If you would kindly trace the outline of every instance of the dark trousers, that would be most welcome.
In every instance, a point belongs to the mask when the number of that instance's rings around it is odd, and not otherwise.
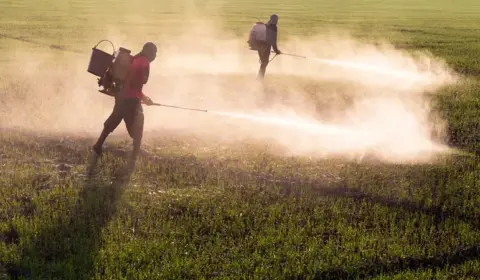
[[[143,111],[140,100],[135,98],[123,99],[117,96],[115,100],[115,105],[113,110],[111,114],[104,123],[104,133],[109,134],[115,130],[121,122],[123,120],[125,123],[128,133],[133,140],[134,151],[138,151],[140,148],[140,146],[143,135],[144,118]]]
[[[266,68],[269,62],[269,59],[271,51],[271,45],[267,44],[262,44],[259,46],[258,53],[260,60],[261,65],[258,73],[258,78],[263,79],[265,75]]]

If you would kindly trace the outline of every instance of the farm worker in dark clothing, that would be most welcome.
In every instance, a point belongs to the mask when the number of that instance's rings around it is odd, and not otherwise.
[[[266,69],[269,62],[270,53],[272,47],[277,55],[282,53],[277,46],[277,30],[278,16],[274,13],[270,18],[266,25],[267,35],[267,42],[259,44],[258,54],[260,59],[261,65],[257,77],[263,81]]]
[[[144,117],[141,102],[149,105],[153,104],[152,100],[142,93],[143,86],[148,81],[150,69],[150,63],[155,60],[157,51],[155,44],[148,42],[143,47],[142,51],[134,57],[129,67],[128,73],[123,87],[115,97],[115,105],[112,113],[104,123],[104,128],[93,149],[98,156],[102,153],[102,146],[108,135],[115,130],[123,119],[125,123],[130,137],[133,138],[133,155],[135,158],[140,150],[140,146],[143,134]]]

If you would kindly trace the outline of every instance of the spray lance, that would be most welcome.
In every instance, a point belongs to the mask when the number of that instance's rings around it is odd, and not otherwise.
[[[163,104],[158,103],[154,103],[151,105],[156,106],[166,107],[180,109],[184,110],[197,111],[204,112],[208,112],[208,110],[202,109],[191,108],[183,107],[176,106]]]
[[[308,57],[294,54],[287,53],[283,53],[283,52],[279,54],[290,56],[297,57],[301,58],[308,59]],[[273,51],[270,53],[275,53],[275,55],[269,62],[273,61],[273,60],[278,54]]]
[[[307,59],[308,59],[308,57],[294,54],[284,53],[283,52],[280,54],[285,55],[296,57]]]

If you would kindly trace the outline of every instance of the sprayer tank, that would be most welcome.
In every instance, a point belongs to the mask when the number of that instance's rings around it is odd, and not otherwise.
[[[131,53],[131,51],[127,49],[120,47],[118,51],[115,55],[115,59],[113,63],[112,70],[112,74],[113,78],[120,81],[124,81],[128,72],[129,68],[129,66],[133,58],[130,53]]]
[[[87,71],[92,74],[99,77],[102,77],[110,66],[114,58],[114,56],[94,47],[92,50],[92,52],[90,60]]]
[[[257,22],[252,28],[250,32],[250,34],[249,41],[264,42],[266,42],[267,38],[267,32],[265,23]]]

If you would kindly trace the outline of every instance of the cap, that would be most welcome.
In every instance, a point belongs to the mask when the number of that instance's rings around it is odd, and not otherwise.
[[[278,15],[274,14],[273,13],[270,17],[270,18],[269,22],[273,24],[276,24],[278,21]]]

